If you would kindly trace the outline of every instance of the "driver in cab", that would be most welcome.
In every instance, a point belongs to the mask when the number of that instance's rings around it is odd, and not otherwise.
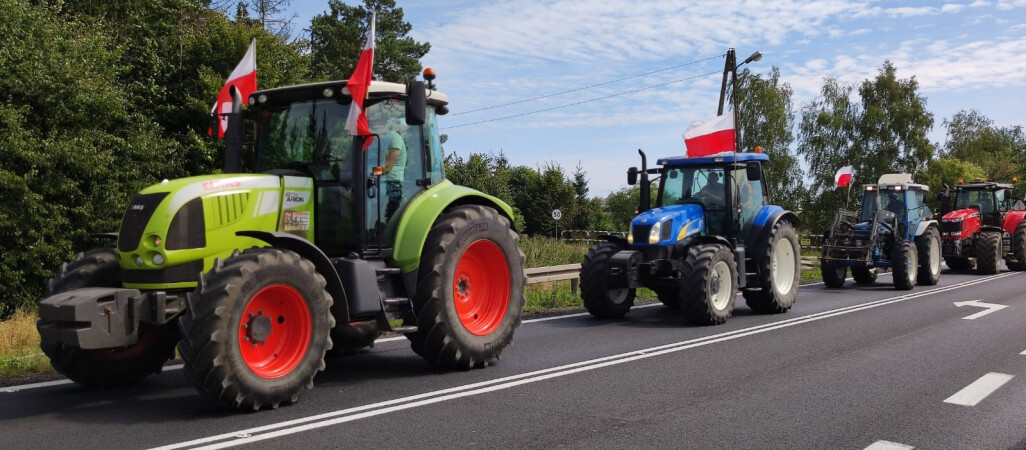
[[[723,206],[724,202],[724,186],[719,180],[719,176],[716,172],[708,174],[707,183],[695,196],[707,206]]]

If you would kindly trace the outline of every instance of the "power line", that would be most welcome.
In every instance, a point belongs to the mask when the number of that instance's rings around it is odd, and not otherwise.
[[[660,69],[640,74],[625,77],[614,80],[598,83],[582,87],[564,91],[521,100],[508,103],[485,107],[451,114],[452,116],[456,116],[466,114],[509,106],[566,94],[601,86],[636,78],[696,64],[723,57],[724,53],[706,58]]]
[[[490,119],[456,125],[442,128],[447,130],[451,129],[480,124],[524,116],[545,112],[611,98],[665,86],[695,79],[721,73],[722,72],[718,70],[711,72],[649,86],[590,99],[543,109]]]

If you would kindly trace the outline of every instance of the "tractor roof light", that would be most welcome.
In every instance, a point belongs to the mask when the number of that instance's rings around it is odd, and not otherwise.
[[[958,184],[964,184],[964,179],[959,179],[958,182]]]
[[[1012,178],[1012,182],[1015,183],[1019,181],[1017,176],[1013,176]]]
[[[867,186],[866,189],[866,191],[873,191],[874,189],[874,187],[872,186]]]
[[[898,185],[900,186],[894,186],[893,189],[897,191],[901,191],[902,190],[902,186]]]
[[[330,88],[325,88],[322,93],[325,98],[332,98],[335,94],[335,93],[334,89]]]
[[[754,153],[755,153],[759,154],[763,152],[763,150],[761,146],[755,146],[754,149]]]
[[[436,78],[436,74],[433,68],[428,67],[423,70],[423,75],[424,79],[430,81],[435,79]]]

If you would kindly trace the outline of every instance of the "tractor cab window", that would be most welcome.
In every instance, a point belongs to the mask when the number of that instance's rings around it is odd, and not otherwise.
[[[437,124],[437,115],[434,107],[428,106],[425,123],[423,127],[425,134],[425,145],[427,145],[428,172],[431,184],[439,183],[444,177],[443,170],[444,158],[442,148],[441,138]]]
[[[349,160],[353,138],[345,129],[346,118],[349,107],[333,99],[319,99],[308,101],[299,101],[276,107],[269,107],[260,111],[257,126],[256,169],[260,171],[295,168],[303,165],[320,164],[326,167],[330,164]]]
[[[993,191],[977,189],[971,190],[966,189],[959,192],[955,200],[954,209],[960,209],[973,208],[978,210],[983,214],[990,214],[995,212],[994,195]]]
[[[904,190],[865,190],[860,218],[860,221],[871,221],[878,208],[879,201],[879,210],[883,210],[892,212],[899,218],[904,218],[908,207],[905,201],[905,194]]]
[[[747,236],[750,229],[758,212],[764,205],[765,200],[761,182],[748,180],[746,166],[740,166],[733,171],[734,179],[736,183],[736,189],[737,201],[742,205],[740,218],[741,224],[741,236]]]
[[[1005,192],[1002,188],[998,190],[994,191],[995,200],[995,204],[998,209],[1002,211],[1007,211],[1010,207],[1009,203],[1009,199],[1005,197]]]
[[[368,186],[366,225],[367,247],[391,247],[402,212],[407,203],[425,187],[416,181],[425,177],[422,126],[407,126],[405,119],[405,102],[390,99],[372,104],[367,109],[368,125],[374,135],[366,152],[367,172],[373,184]]]
[[[659,205],[664,206],[686,203],[698,203],[702,205],[706,214],[706,223],[710,234],[724,235],[726,231],[728,214],[724,171],[723,167],[674,167],[668,169],[664,174],[660,183]]]

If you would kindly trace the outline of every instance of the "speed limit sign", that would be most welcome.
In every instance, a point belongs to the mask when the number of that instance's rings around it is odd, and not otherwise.
[[[559,220],[561,219],[562,215],[561,210],[557,209],[554,209],[551,214],[553,219],[558,221]]]

